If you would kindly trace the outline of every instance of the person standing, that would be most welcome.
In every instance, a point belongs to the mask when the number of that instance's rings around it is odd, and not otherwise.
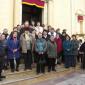
[[[77,60],[78,63],[81,63],[81,57],[82,55],[80,51],[80,48],[83,43],[82,39],[77,40],[79,41],[78,53]]]
[[[56,48],[57,55],[57,59],[58,59],[57,63],[60,64],[61,64],[62,56],[62,49],[63,51],[62,44],[63,44],[61,38],[60,39],[59,34],[56,34],[55,43],[56,41],[57,49]]]
[[[7,40],[5,34],[2,34],[2,40],[5,53],[4,51],[5,55],[4,53],[4,69],[7,70],[8,68],[8,64],[7,51]]]
[[[4,76],[2,76],[2,71],[4,67],[4,62],[5,50],[2,39],[2,35],[0,33],[0,81],[2,81],[2,78],[7,78]]]
[[[54,39],[54,36],[50,36],[50,39],[47,43],[47,48],[48,60],[48,64],[49,62],[48,67],[48,71],[49,73],[52,69],[52,71],[56,71],[55,66],[55,64],[57,56],[57,52],[56,51],[57,47],[56,43]]]
[[[35,50],[37,54],[37,74],[41,73],[45,73],[45,53],[47,49],[47,45],[46,40],[42,38],[42,33],[39,32],[38,34],[38,38],[35,43]]]
[[[16,71],[14,70],[19,71],[19,64],[20,58],[20,54],[19,49],[20,51],[20,45],[19,41],[17,37],[17,32],[15,30],[13,33],[13,36],[9,38],[7,42],[8,52],[8,58],[10,63],[11,71],[12,72]]]
[[[30,27],[32,31],[35,30],[35,23],[36,22],[32,21]]]
[[[32,51],[32,36],[30,32],[29,33],[28,29],[25,29],[25,32],[21,35],[20,39],[20,43],[21,47],[24,60],[25,68],[24,70],[29,70],[27,69],[31,70],[32,69],[31,64],[32,66],[32,53],[31,55]]]
[[[32,57],[33,65],[35,65],[37,58],[36,57],[35,46],[36,36],[36,32],[33,28],[32,35]]]
[[[66,39],[63,43],[63,49],[64,57],[65,63],[64,61],[65,65],[65,68],[67,68],[71,67],[71,53],[72,49],[70,37],[69,37],[67,34]]]
[[[24,25],[23,30],[22,34],[23,32],[24,34],[25,29],[28,29],[29,32],[32,33],[32,28],[31,30],[29,21],[25,21],[23,27]]]
[[[82,42],[82,46],[81,44],[80,48],[79,52],[80,50],[81,60],[81,69],[85,70],[85,40],[83,44]]]
[[[49,39],[47,30],[44,30],[43,33],[43,37],[47,42]]]
[[[9,35],[8,32],[8,30],[6,28],[4,29],[2,34],[6,35],[5,36],[5,39],[7,39]]]
[[[37,22],[37,26],[35,27],[36,33],[37,36],[39,32],[43,33],[43,27],[41,27],[40,22]]]
[[[48,32],[48,37],[52,36],[56,37],[56,33],[54,29],[55,28],[51,28],[50,32]]]
[[[76,60],[78,55],[78,51],[79,43],[77,39],[76,40],[76,35],[72,35],[72,40],[71,41],[72,47],[72,51],[71,56],[72,54],[71,58],[71,62],[72,62],[71,66],[74,67],[76,66]]]
[[[47,40],[46,41],[46,43],[49,39],[47,30],[44,30],[43,33],[43,39]],[[48,66],[48,59],[47,50],[45,54],[46,66]]]

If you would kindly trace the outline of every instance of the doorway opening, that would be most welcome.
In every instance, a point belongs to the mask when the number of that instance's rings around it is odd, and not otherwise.
[[[23,24],[26,20],[30,22],[33,21],[38,22],[38,21],[42,23],[42,9],[35,6],[32,6],[23,4],[22,7],[22,22]]]

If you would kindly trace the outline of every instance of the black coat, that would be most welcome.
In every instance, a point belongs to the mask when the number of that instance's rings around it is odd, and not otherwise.
[[[1,63],[4,59],[5,53],[5,49],[3,43],[4,42],[0,40],[0,61]]]
[[[80,52],[84,52],[83,53],[81,56],[82,61],[81,64],[81,68],[84,69],[85,69],[85,42],[81,45],[80,50]]]
[[[85,55],[85,41],[80,47],[79,51],[82,52],[84,52]]]

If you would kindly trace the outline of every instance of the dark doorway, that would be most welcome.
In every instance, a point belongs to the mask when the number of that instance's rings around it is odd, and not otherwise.
[[[22,5],[22,23],[24,23],[27,19],[30,23],[32,20],[36,22],[39,21],[42,23],[42,9],[35,6],[26,5]]]

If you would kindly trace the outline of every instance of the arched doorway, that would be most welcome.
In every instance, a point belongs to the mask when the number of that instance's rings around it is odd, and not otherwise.
[[[36,22],[39,21],[42,23],[42,9],[35,6],[27,5],[23,4],[22,7],[22,23],[27,20],[30,22],[32,21],[32,20]]]

